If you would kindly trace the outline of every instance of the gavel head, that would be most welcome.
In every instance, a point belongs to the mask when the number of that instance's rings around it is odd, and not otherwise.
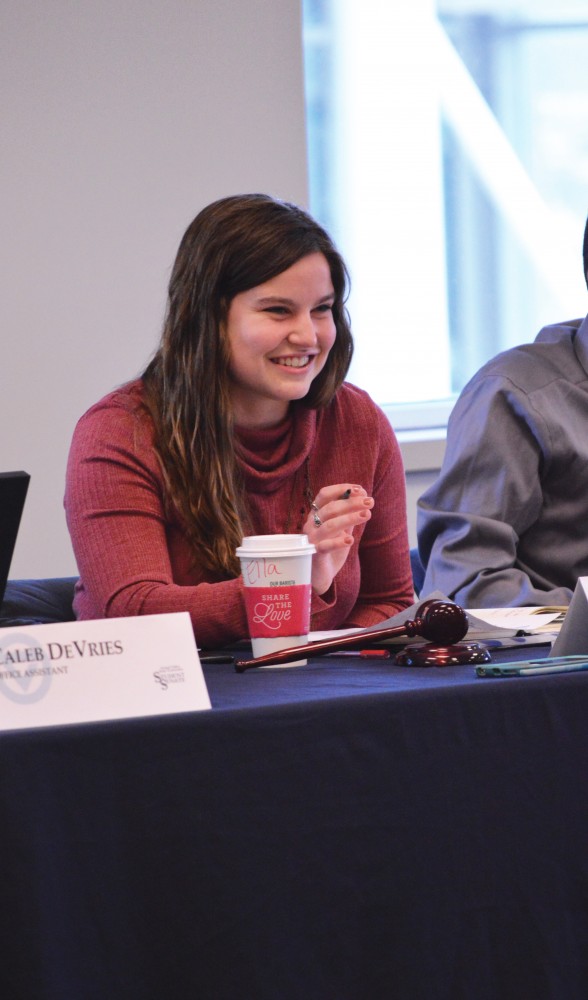
[[[445,646],[459,642],[467,633],[469,625],[467,616],[464,610],[458,605],[445,601],[431,599],[426,601],[418,608],[415,623],[418,627],[418,633],[430,642]]]

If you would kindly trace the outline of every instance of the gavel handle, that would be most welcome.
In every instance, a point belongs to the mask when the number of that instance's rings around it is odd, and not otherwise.
[[[365,629],[360,632],[351,633],[346,636],[317,641],[298,646],[285,648],[256,658],[236,661],[235,670],[240,673],[251,668],[272,665],[279,665],[314,656],[346,649],[362,648],[397,636],[415,634],[413,630],[416,623],[407,621],[402,624],[367,632]]]

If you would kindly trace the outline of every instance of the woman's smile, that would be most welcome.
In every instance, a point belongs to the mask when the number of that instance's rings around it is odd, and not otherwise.
[[[311,355],[305,355],[303,356],[294,356],[274,358],[269,359],[275,364],[287,367],[291,367],[300,369],[306,367],[311,361]]]

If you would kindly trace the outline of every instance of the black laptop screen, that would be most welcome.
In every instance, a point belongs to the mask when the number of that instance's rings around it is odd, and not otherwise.
[[[28,473],[22,471],[0,473],[0,605],[3,599],[4,594],[27,492],[30,478]]]

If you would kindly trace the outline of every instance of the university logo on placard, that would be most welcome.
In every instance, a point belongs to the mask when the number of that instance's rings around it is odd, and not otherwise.
[[[28,633],[20,632],[1,633],[0,660],[0,690],[11,701],[21,704],[31,704],[39,701],[47,695],[54,675],[67,672],[67,665],[55,666],[48,661],[47,652],[43,644]]]

